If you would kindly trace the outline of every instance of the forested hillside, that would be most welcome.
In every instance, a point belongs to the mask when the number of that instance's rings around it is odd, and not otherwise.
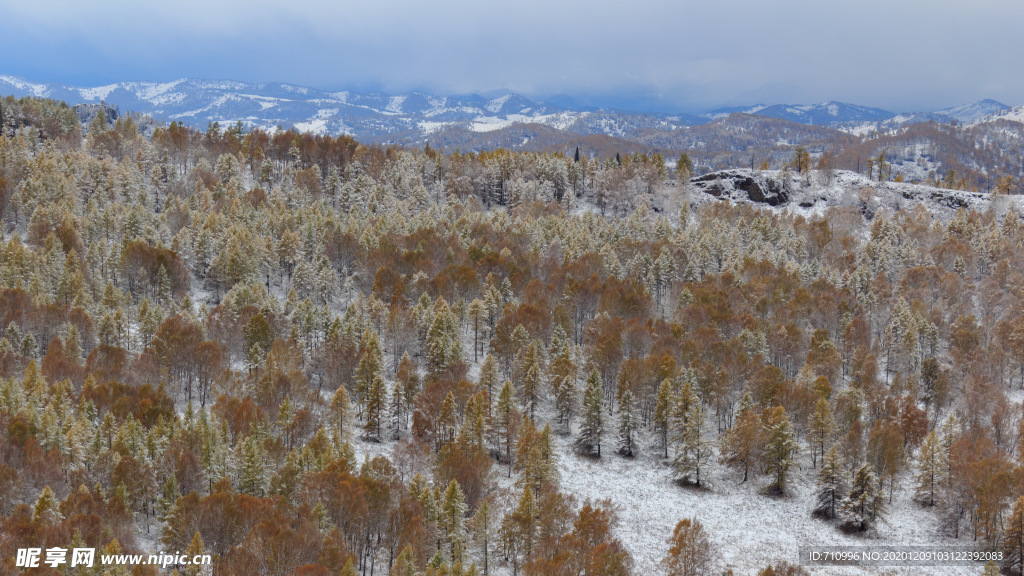
[[[832,206],[811,217],[776,208],[691,200],[691,165],[641,153],[595,158],[501,149],[471,154],[366,146],[348,137],[168,125],[143,138],[133,119],[95,115],[84,137],[75,111],[52,101],[7,99],[0,145],[0,574],[16,574],[16,548],[88,546],[110,551],[211,553],[214,565],[182,569],[182,575],[445,575],[806,574],[788,540],[775,551],[744,545],[772,535],[729,536],[730,515],[756,514],[772,530],[811,526],[823,543],[953,543],[1000,551],[1015,575],[1024,561],[1024,224],[1014,209],[959,210],[945,219],[916,203],[898,212]],[[825,179],[830,163],[813,165],[803,148],[785,173]],[[625,502],[619,490],[647,489],[648,502]],[[714,515],[700,513],[718,502],[736,503]],[[865,204],[878,192],[868,183],[858,192]],[[136,566],[131,574],[161,574],[154,566]]]

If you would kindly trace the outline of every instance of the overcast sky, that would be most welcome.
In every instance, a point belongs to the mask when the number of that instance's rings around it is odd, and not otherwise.
[[[371,89],[394,92],[418,89],[446,95],[511,90],[536,98],[565,93],[589,104],[696,111],[719,106],[764,103],[810,103],[833,99],[900,111],[929,110],[990,97],[1012,105],[1024,104],[1024,76],[1019,58],[1024,52],[1024,3],[1019,0],[820,0],[586,1],[582,0],[494,2],[486,0],[353,0],[248,0],[240,3],[217,0],[0,0],[0,72],[38,81],[90,86],[126,80],[164,81],[184,77],[249,81],[280,81],[326,89]]]

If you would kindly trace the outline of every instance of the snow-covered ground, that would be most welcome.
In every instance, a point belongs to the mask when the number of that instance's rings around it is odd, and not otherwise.
[[[679,519],[695,518],[702,523],[712,542],[717,560],[715,575],[730,568],[736,576],[754,576],[768,565],[784,561],[799,565],[799,546],[929,546],[968,547],[976,544],[968,538],[954,539],[940,534],[934,509],[925,509],[912,501],[914,463],[910,461],[901,476],[883,517],[870,532],[862,535],[843,533],[836,524],[812,517],[817,470],[812,468],[806,444],[791,471],[786,497],[767,496],[764,491],[770,481],[753,473],[745,484],[740,474],[717,462],[717,449],[707,470],[710,488],[699,489],[682,486],[674,480],[672,468],[647,433],[642,433],[640,454],[630,459],[615,453],[614,418],[607,426],[601,459],[581,457],[573,450],[574,436],[555,433],[556,461],[561,492],[574,496],[579,503],[609,499],[617,508],[618,523],[614,531],[634,558],[634,574],[641,576],[663,574],[660,564],[668,549],[667,540]],[[873,567],[805,566],[814,576],[910,575],[973,576],[982,574],[983,565],[970,566],[928,567]],[[516,473],[507,479],[507,466],[496,464],[491,473],[492,487],[505,507],[512,508],[517,501]],[[383,455],[393,459],[398,442],[368,442],[357,438],[352,440],[358,466],[367,458]],[[546,422],[558,431],[551,404],[546,400],[537,409],[538,428]],[[511,576],[511,567],[494,561],[490,571],[497,576]],[[471,362],[468,378],[475,381],[479,375],[480,362]],[[463,349],[471,349],[471,334],[463,333]],[[1024,389],[1011,397],[1015,402],[1024,399]],[[710,417],[708,435],[715,435]]]
[[[815,472],[806,461],[794,474],[788,497],[770,497],[760,493],[767,482],[761,477],[740,484],[742,477],[714,464],[710,470],[712,486],[708,491],[682,487],[673,481],[671,469],[649,451],[632,460],[613,454],[598,460],[581,458],[571,453],[568,438],[559,438],[559,465],[562,489],[582,500],[609,498],[619,506],[618,534],[636,561],[636,574],[658,574],[658,564],[668,548],[666,540],[679,520],[688,517],[695,518],[703,524],[720,558],[720,569],[732,569],[736,575],[754,574],[770,563],[786,561],[796,565],[799,560],[798,546],[932,545],[940,543],[965,547],[969,542],[946,539],[937,534],[935,516],[911,502],[907,478],[895,494],[892,507],[873,535],[866,537],[845,534],[833,525],[811,517]],[[811,570],[815,574],[923,574],[922,569],[817,567]],[[979,568],[926,568],[928,574],[963,575],[981,573]]]
[[[630,459],[615,454],[612,438],[604,446],[602,459],[584,458],[573,452],[572,437],[558,434],[555,440],[561,491],[575,496],[578,502],[608,499],[616,505],[619,521],[615,531],[635,560],[635,575],[661,574],[660,563],[668,548],[666,541],[679,519],[695,518],[701,522],[712,541],[718,561],[717,570],[731,569],[736,576],[754,575],[765,566],[783,561],[799,564],[799,546],[972,546],[970,539],[952,539],[939,534],[934,513],[911,502],[911,479],[907,473],[899,479],[896,490],[883,518],[868,535],[845,534],[833,524],[812,517],[816,473],[805,452],[800,458],[800,466],[793,469],[787,497],[766,496],[762,491],[769,481],[754,475],[744,484],[740,475],[715,462],[709,467],[710,489],[685,488],[674,481],[671,468],[653,447]],[[909,575],[964,576],[981,574],[982,565],[964,567],[807,567],[814,575]],[[395,442],[376,443],[354,440],[358,463],[381,454],[393,458]],[[496,488],[502,492],[510,490],[516,479],[506,480],[507,467],[496,465],[492,473]],[[495,574],[503,574],[506,567],[492,563]]]

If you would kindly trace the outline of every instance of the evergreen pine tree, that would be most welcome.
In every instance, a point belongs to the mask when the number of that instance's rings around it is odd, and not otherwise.
[[[405,427],[405,415],[407,411],[405,404],[405,396],[402,389],[402,383],[396,379],[390,399],[390,405],[389,409],[390,415],[390,427],[393,440],[400,440],[403,431]]]
[[[623,455],[629,457],[633,457],[636,449],[634,438],[637,421],[632,392],[626,389],[621,396],[619,401],[618,448],[618,452]]]
[[[1001,549],[1003,553],[1002,565],[1011,574],[1019,575],[1024,573],[1024,496],[1020,496],[1016,501],[1005,527]]]
[[[1002,565],[1012,574],[1024,574],[1024,496],[1020,496],[1014,504],[1014,508],[1007,523],[1006,529],[1002,538]]]
[[[515,400],[511,382],[506,380],[499,394],[498,401],[495,408],[494,421],[493,427],[496,446],[509,466],[509,477],[511,477],[512,461],[512,448],[515,443],[515,439],[521,415]]]
[[[814,514],[830,519],[836,518],[838,507],[845,497],[845,472],[843,459],[834,445],[822,459],[822,467],[818,474],[816,504],[814,510]]]
[[[185,552],[185,556],[190,559],[203,555],[207,553],[206,547],[199,531],[195,531],[190,543]],[[193,563],[186,566],[184,570],[184,576],[201,576],[210,572],[203,564],[197,563]]]
[[[483,302],[479,298],[475,298],[469,305],[467,312],[469,318],[473,324],[474,362],[478,361],[478,352],[480,347],[479,342],[479,331],[481,321],[485,318],[486,308]]]
[[[678,160],[676,164],[676,173],[678,181],[685,184],[690,178],[694,171],[694,165],[688,154],[683,153]]]
[[[756,470],[761,459],[763,428],[762,419],[748,393],[741,402],[740,410],[732,427],[723,437],[723,449],[722,458],[729,466],[736,467],[742,466],[743,472],[743,482],[747,481],[751,468]]]
[[[601,441],[604,431],[604,391],[598,370],[594,368],[588,376],[583,398],[581,427],[577,440],[577,447],[586,455],[596,454],[599,458],[601,454]]]
[[[98,555],[102,558],[103,555],[112,556],[121,554],[124,550],[117,538],[113,538],[102,550]],[[128,566],[115,564],[112,568],[102,571],[103,576],[129,576],[130,573],[127,567]]]
[[[517,351],[524,350],[528,350],[528,346],[530,343],[530,335],[528,330],[521,324],[517,324],[513,330],[511,335],[512,349]]]
[[[766,473],[773,476],[774,480],[770,490],[776,493],[784,493],[788,472],[793,463],[799,447],[796,438],[794,429],[783,407],[779,406],[766,411],[764,421],[764,435],[766,443],[764,451],[764,461]]]
[[[549,357],[555,358],[571,352],[570,349],[571,343],[564,329],[561,324],[556,324],[552,330],[551,341],[549,349]]]
[[[467,400],[463,425],[460,431],[460,441],[474,449],[479,450],[484,450],[486,434],[486,414],[487,410],[484,405],[487,401],[486,392],[482,390],[477,394],[472,396]]]
[[[438,451],[447,444],[454,441],[456,437],[458,421],[458,416],[455,398],[453,393],[449,391],[442,404],[440,412],[436,420],[435,427],[435,447]]]
[[[457,481],[452,480],[446,490],[443,499],[439,519],[440,529],[448,548],[448,557],[453,564],[462,562],[466,548],[466,535],[464,518],[467,510],[464,493]]]
[[[571,360],[569,351],[567,349],[553,359],[549,366],[549,374],[554,400],[559,422],[563,425],[566,432],[571,431],[571,419],[577,408],[579,393],[577,389],[577,366]]]
[[[357,367],[355,379],[355,388],[356,400],[360,409],[360,417],[367,401],[366,396],[374,383],[374,379],[380,375],[382,368],[382,352],[377,334],[370,329],[363,334],[361,346],[363,351]]]
[[[398,363],[395,376],[396,386],[396,392],[401,392],[404,409],[400,424],[403,430],[407,427],[408,421],[412,411],[412,407],[417,393],[419,392],[420,380],[418,369],[415,363],[406,351],[402,356]]]
[[[414,561],[414,557],[411,545],[407,544],[402,549],[387,576],[415,576],[416,572],[416,567]]]
[[[167,479],[164,484],[157,502],[156,508],[157,516],[162,520],[173,506],[181,494],[176,478],[175,474],[169,474]]]
[[[523,397],[528,408],[531,419],[534,417],[535,409],[540,397],[542,381],[539,358],[538,359],[535,351],[523,377]],[[535,344],[531,344],[531,347],[535,348]]]
[[[827,399],[821,396],[817,402],[813,413],[810,419],[810,427],[809,434],[812,445],[812,467],[816,467],[819,455],[823,460],[825,455],[825,446],[834,429],[834,420],[831,408]]]
[[[540,494],[547,485],[553,485],[556,480],[556,470],[551,429],[549,423],[539,432],[528,417],[523,420],[516,448],[516,459],[517,469],[522,470],[522,483],[531,486],[535,494]]]
[[[673,405],[672,390],[672,383],[670,379],[666,378],[660,384],[658,391],[653,421],[658,439],[659,445],[664,451],[664,458],[668,458],[669,442],[669,432]]]
[[[351,431],[351,424],[349,420],[351,417],[351,401],[346,387],[342,384],[337,389],[333,395],[330,404],[330,410],[334,420],[334,425],[339,434],[342,438],[347,437]]]
[[[383,423],[387,402],[387,387],[382,377],[378,373],[374,377],[365,395],[365,413],[364,434],[367,439],[375,441],[381,441],[382,437]]]
[[[675,457],[673,465],[677,475],[683,482],[690,483],[698,487],[707,484],[706,465],[711,456],[711,443],[704,437],[703,430],[705,419],[702,405],[691,383],[687,381],[681,390],[674,409],[673,417],[675,432],[672,441],[675,447]]]
[[[34,506],[33,511],[32,520],[43,524],[61,521],[62,516],[59,510],[59,502],[54,492],[49,486],[45,486]]]
[[[937,435],[933,429],[926,437],[920,449],[918,457],[918,471],[915,477],[915,500],[926,506],[934,506],[938,497],[941,485],[947,469],[946,454]]]
[[[843,520],[846,528],[855,531],[866,531],[872,523],[880,517],[884,510],[884,496],[877,478],[870,464],[865,464],[856,471],[848,496],[843,500],[838,513]]]
[[[493,512],[490,499],[485,498],[477,505],[476,510],[470,520],[469,525],[474,541],[480,546],[483,557],[483,572],[485,576],[489,574],[489,567],[490,545],[494,536],[494,523]]]
[[[455,318],[445,299],[439,299],[433,310],[433,320],[427,333],[424,345],[428,371],[432,376],[437,377],[453,363],[462,360],[461,344],[459,342]]]
[[[239,492],[253,496],[261,497],[265,494],[266,482],[265,457],[259,443],[250,435],[241,446],[239,480],[238,488]]]
[[[537,532],[537,523],[538,511],[535,496],[531,488],[526,486],[515,510],[505,516],[501,526],[501,538],[505,548],[507,557],[511,560],[513,567],[513,574],[517,574],[521,562],[525,559],[529,559],[532,555]]]
[[[499,384],[499,376],[497,363],[489,353],[484,359],[481,365],[479,381],[478,383],[480,387],[487,391],[488,396],[494,398],[494,388]]]
[[[95,117],[91,120],[87,130],[87,135],[95,138],[95,137],[108,129],[108,123],[105,111],[105,107],[101,105]]]
[[[532,475],[536,484],[539,488],[545,485],[552,485],[557,487],[558,479],[558,468],[555,461],[555,453],[553,441],[553,433],[549,423],[545,423],[544,427],[541,431],[533,450],[536,455],[532,457],[534,462],[532,468],[534,471]]]
[[[426,575],[435,576],[451,576],[449,564],[447,562],[443,553],[442,549],[439,548],[427,563],[427,568]]]

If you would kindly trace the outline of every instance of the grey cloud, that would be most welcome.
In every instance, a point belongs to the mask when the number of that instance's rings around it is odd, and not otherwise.
[[[454,0],[442,4],[401,0],[332,2],[252,0],[245,2],[188,0],[154,3],[119,0],[13,2],[1,0],[0,9],[11,20],[0,46],[9,57],[1,71],[41,80],[101,83],[127,79],[166,80],[183,76],[300,83],[328,89],[356,87],[396,91],[424,89],[447,93],[512,89],[533,96],[564,93],[601,103],[632,95],[668,108],[693,109],[721,104],[839,99],[898,111],[940,107],[991,96],[1011,104],[1024,104],[1024,80],[1019,73],[1018,55],[1024,52],[1024,38],[1017,32],[1024,21],[1024,4],[1014,0],[981,0],[971,4],[941,0],[834,2],[725,0],[718,2],[620,2],[569,0],[553,4],[536,0],[501,2]]]

